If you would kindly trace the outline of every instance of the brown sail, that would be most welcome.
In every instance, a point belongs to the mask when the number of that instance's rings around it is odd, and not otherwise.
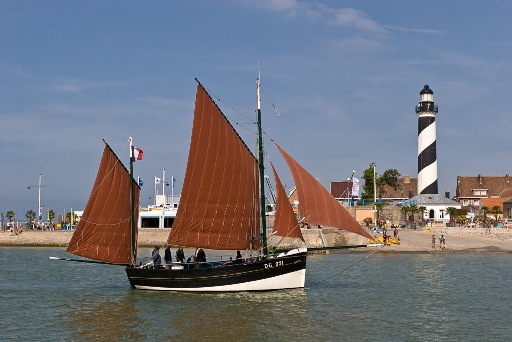
[[[276,213],[274,222],[273,231],[277,236],[294,238],[298,238],[304,240],[295,214],[291,206],[283,186],[280,180],[273,164],[271,162],[272,169],[275,177],[277,198],[276,201]]]
[[[118,158],[107,144],[104,149],[96,179],[82,217],[66,251],[72,254],[95,260],[116,264],[129,264],[131,259],[131,231],[130,181],[135,182]],[[138,208],[140,188],[134,184],[135,222],[138,222]]]
[[[197,89],[192,134],[185,178],[179,206],[171,233],[168,238],[168,243],[175,245],[225,250],[248,249],[254,235],[260,235],[259,204],[259,188],[257,179],[257,161],[223,114],[199,83]],[[258,248],[259,244],[252,244],[253,248]]]
[[[299,199],[299,216],[304,217],[304,221],[313,225],[320,225],[339,228],[358,234],[371,240],[375,240],[343,207],[316,179],[299,164],[277,144],[275,144],[285,160],[291,172],[296,186]]]

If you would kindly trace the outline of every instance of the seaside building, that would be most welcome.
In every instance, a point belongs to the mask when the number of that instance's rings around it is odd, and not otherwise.
[[[504,215],[507,208],[502,204],[512,198],[512,177],[508,174],[501,176],[486,176],[479,174],[476,176],[457,176],[456,198],[461,204],[463,209],[466,209],[470,213],[477,214],[481,210],[482,206],[490,206],[498,205],[503,208]],[[485,199],[496,199],[491,203]]]

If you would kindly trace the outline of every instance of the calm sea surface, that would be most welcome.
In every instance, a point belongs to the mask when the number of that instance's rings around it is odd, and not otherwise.
[[[259,293],[189,294],[131,290],[123,267],[106,265],[49,260],[49,256],[73,258],[61,248],[0,248],[1,275],[0,280],[0,341],[7,341],[233,341],[506,341],[510,341],[512,334],[512,254],[399,254],[389,255],[377,252],[373,255],[341,252],[308,256],[306,289]],[[141,249],[139,255],[150,255],[150,249]]]

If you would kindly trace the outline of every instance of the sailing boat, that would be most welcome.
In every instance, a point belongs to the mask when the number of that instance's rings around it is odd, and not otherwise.
[[[125,169],[112,173],[114,165],[121,164],[110,148],[104,148],[109,157],[103,156],[100,168],[108,171],[99,172],[83,217],[72,239],[68,252],[103,262],[127,264],[126,272],[132,288],[155,290],[205,292],[274,290],[304,287],[305,282],[307,251],[296,217],[273,165],[277,191],[276,214],[272,235],[285,238],[292,237],[300,240],[302,244],[278,254],[270,252],[267,243],[265,206],[263,151],[259,87],[257,79],[258,159],[254,156],[202,85],[198,82],[188,163],[179,208],[167,242],[172,245],[220,250],[247,250],[247,257],[241,262],[216,262],[174,263],[168,268],[136,264],[136,231],[133,225],[135,215],[133,207],[139,194],[134,183],[131,163],[129,175]],[[301,205],[309,220],[346,229],[372,239],[348,213],[337,220],[329,218],[345,210],[338,204],[342,211],[328,210],[315,217],[312,212],[323,205],[328,206],[327,202],[308,205],[311,198],[315,201],[325,194],[316,187],[324,188],[317,182],[300,183],[295,180],[299,191],[312,190],[316,195],[301,197]],[[307,180],[315,179],[278,146],[290,168],[294,167]],[[131,210],[125,200],[119,199],[117,187],[123,196],[131,199]],[[104,166],[104,159],[116,159]],[[109,198],[117,198],[118,202],[108,203]],[[104,194],[97,187],[105,187]],[[133,189],[126,197],[127,188]],[[105,230],[115,230],[107,234]]]

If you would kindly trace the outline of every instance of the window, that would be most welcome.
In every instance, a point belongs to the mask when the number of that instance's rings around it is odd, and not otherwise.
[[[487,196],[487,189],[472,189],[473,196]]]
[[[463,206],[468,206],[469,204],[469,200],[468,199],[464,199],[463,202]]]

